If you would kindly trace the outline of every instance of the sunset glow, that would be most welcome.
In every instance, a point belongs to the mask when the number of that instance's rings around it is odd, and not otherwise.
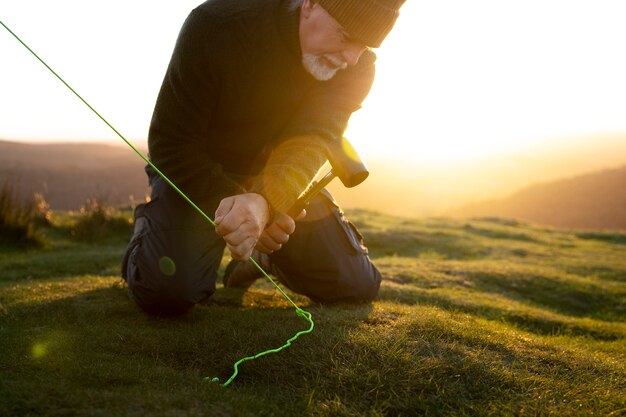
[[[537,148],[576,136],[626,132],[626,56],[623,52],[623,42],[626,37],[626,3],[618,1],[529,1],[521,3],[486,1],[419,2],[408,0],[394,30],[378,52],[376,84],[361,110],[354,114],[346,134],[365,158],[379,157],[443,165],[482,157]],[[14,1],[0,7],[0,17],[125,135],[137,142],[145,141],[153,105],[181,23],[198,1],[109,2],[95,11],[83,2],[65,0],[38,4],[39,12],[34,15],[29,4]],[[5,31],[0,36],[3,65],[0,70],[0,138],[12,140],[101,140],[119,143],[119,139]]]
[[[451,162],[520,151],[540,150],[544,144],[566,144],[575,136],[587,136],[626,131],[626,56],[623,52],[626,29],[622,19],[626,14],[626,4],[622,2],[560,1],[529,1],[517,4],[494,1],[466,2],[407,2],[396,28],[379,51],[377,81],[362,110],[354,115],[347,135],[370,155],[435,163]]]

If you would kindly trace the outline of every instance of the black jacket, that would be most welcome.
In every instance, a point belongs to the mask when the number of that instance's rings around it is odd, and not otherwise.
[[[374,53],[366,50],[357,65],[340,72],[331,80],[323,82],[317,81],[305,71],[302,65],[298,32],[299,8],[290,0],[208,0],[192,11],[181,30],[157,100],[149,132],[149,150],[151,161],[211,217],[222,198],[248,191],[258,192],[266,196],[273,209],[283,212],[288,209],[325,161],[321,142],[341,138],[349,118],[368,94],[374,77]],[[285,150],[278,145],[291,138],[300,138]],[[272,152],[289,154],[268,159]],[[240,177],[257,179],[244,184]]]

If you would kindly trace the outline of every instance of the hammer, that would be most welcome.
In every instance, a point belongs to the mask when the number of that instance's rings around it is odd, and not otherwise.
[[[369,175],[369,171],[358,155],[353,147],[344,136],[338,141],[334,141],[326,148],[326,155],[332,169],[318,182],[309,187],[299,198],[288,212],[291,217],[295,217],[307,206],[311,199],[315,196],[331,182],[335,177],[339,178],[346,188],[351,188],[357,186],[365,180]]]

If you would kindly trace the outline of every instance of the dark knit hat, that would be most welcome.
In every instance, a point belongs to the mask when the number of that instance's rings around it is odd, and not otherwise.
[[[382,42],[394,25],[396,20],[399,15],[399,9],[406,0],[318,0],[318,2],[348,33],[353,38],[361,42],[370,47],[378,48]]]

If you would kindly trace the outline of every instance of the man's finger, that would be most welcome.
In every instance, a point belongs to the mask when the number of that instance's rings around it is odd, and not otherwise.
[[[252,236],[243,232],[241,228],[233,232],[229,233],[223,236],[223,238],[226,242],[228,244],[234,247],[236,247],[240,245],[247,239],[251,238]]]
[[[230,197],[222,199],[217,209],[216,209],[214,221],[216,224],[220,224],[224,217],[232,210],[234,203],[234,199]]]
[[[289,234],[276,225],[272,225],[271,227],[265,230],[263,236],[278,244],[285,244],[289,239]]]
[[[267,247],[261,242],[259,241],[255,247],[255,249],[263,253],[267,254],[271,254],[276,251]]]
[[[249,222],[245,222],[236,227],[238,228],[222,235],[225,241],[230,244],[234,246],[241,245],[244,241],[248,239],[252,239],[255,243],[260,237],[258,231],[258,227],[254,224]],[[228,228],[233,223],[229,215],[223,221],[216,229],[218,232],[218,234],[223,230]]]
[[[237,219],[233,216],[227,215],[219,219],[220,220],[215,228],[217,234],[223,237],[235,233],[242,228],[242,224],[238,224]]]
[[[258,242],[265,246],[267,249],[275,251],[279,250],[282,246],[284,244],[288,241],[289,237],[285,234],[286,238],[281,235],[281,238],[275,238],[267,233],[266,230],[261,237]]]
[[[216,231],[219,235],[224,237],[233,233],[240,233],[245,235],[258,237],[259,233],[258,225],[245,219],[241,222],[242,218],[238,214],[238,209],[233,209],[228,214],[223,217],[221,221],[216,227]]]
[[[288,234],[292,234],[295,230],[296,225],[294,220],[289,216],[283,214],[277,218],[273,225],[268,228],[269,230],[276,225],[279,229]]]
[[[254,238],[252,237],[246,239],[240,244],[236,246],[231,247],[229,244],[229,250],[230,248],[232,258],[236,260],[243,261],[247,260],[251,255],[254,248],[256,242]]]

